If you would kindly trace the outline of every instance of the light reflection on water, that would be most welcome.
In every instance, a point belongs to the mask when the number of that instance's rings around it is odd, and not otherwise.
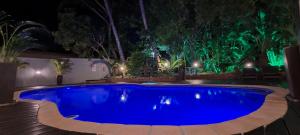
[[[247,88],[233,88],[211,87],[198,86],[180,85],[168,85],[164,86],[150,85],[120,84],[114,85],[105,85],[77,86],[73,86],[58,88],[53,88],[41,90],[24,92],[21,94],[21,98],[25,99],[46,100],[56,103],[59,109],[60,113],[66,117],[71,116],[78,116],[73,119],[85,121],[104,123],[133,124],[156,125],[182,125],[209,124],[221,122],[237,118],[248,114],[258,109],[264,101],[266,95],[270,93],[270,91]]]

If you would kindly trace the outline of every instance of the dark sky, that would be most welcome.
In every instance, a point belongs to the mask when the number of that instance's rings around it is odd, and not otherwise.
[[[51,30],[55,30],[57,26],[57,8],[61,0],[1,0],[0,5],[0,10],[4,10],[5,11],[16,19],[21,20],[28,20],[35,21],[41,23],[45,25]]]

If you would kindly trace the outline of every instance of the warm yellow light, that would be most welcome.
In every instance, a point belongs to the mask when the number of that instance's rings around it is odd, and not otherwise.
[[[167,63],[166,61],[164,64],[165,67],[168,67],[169,65],[168,61]]]
[[[120,70],[123,71],[126,69],[124,67],[120,67]]]
[[[121,65],[119,68],[121,72],[125,72],[126,70],[126,66],[125,65]]]

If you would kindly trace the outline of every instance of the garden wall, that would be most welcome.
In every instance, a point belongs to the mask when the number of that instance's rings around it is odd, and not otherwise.
[[[227,73],[217,74],[212,73],[208,74],[204,74],[192,75],[188,75],[187,74],[186,79],[197,79],[212,80],[221,80],[236,79],[240,79],[239,76],[239,74],[235,73]]]
[[[29,58],[21,57],[19,59],[20,61],[29,63],[29,65],[25,66],[25,68],[18,69],[16,86],[19,87],[40,86],[47,85],[56,85],[56,73],[53,64],[52,64],[50,59]],[[68,58],[72,64],[72,68],[69,73],[64,74],[64,79],[63,84],[68,84],[83,83],[87,80],[92,80],[101,79],[108,75],[109,71],[107,65],[103,63],[94,64],[94,66],[92,66],[95,61],[102,61],[99,59],[88,59],[72,58]]]

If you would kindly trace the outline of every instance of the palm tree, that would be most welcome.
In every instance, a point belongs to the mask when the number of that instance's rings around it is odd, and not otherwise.
[[[34,38],[33,38],[31,34],[31,32],[36,31],[46,31],[49,33],[45,26],[41,24],[35,22],[29,21],[24,21],[16,23],[14,23],[14,21],[10,19],[10,16],[3,11],[0,11],[0,36],[2,43],[1,41],[0,48],[0,63],[14,63],[18,62],[17,60],[17,56],[22,52],[32,48],[39,48],[42,46],[34,42],[38,40]]]
[[[148,29],[147,19],[146,18],[144,6],[144,0],[139,0],[139,4],[142,17],[145,30],[147,31]]]
[[[139,0],[139,5],[142,18],[144,27],[145,30],[147,35],[146,34],[146,39],[148,42],[150,46],[152,51],[153,51],[155,60],[155,63],[156,61],[155,65],[160,65],[158,64],[162,62],[161,61],[158,53],[159,53],[158,49],[156,47],[155,42],[154,44],[151,38],[151,34],[150,36],[148,29],[148,25],[145,11],[144,4],[144,0]]]
[[[117,46],[121,61],[124,65],[125,62],[125,59],[122,47],[120,41],[117,30],[115,26],[114,21],[112,17],[111,10],[108,4],[107,0],[102,0],[104,1],[105,9],[109,19],[109,21],[111,25],[113,33],[114,34]]]
[[[0,11],[0,69],[0,73],[3,77],[0,78],[0,104],[12,102],[13,97],[13,93],[15,90],[16,74],[17,70],[17,66],[25,65],[16,59],[21,52],[34,47],[38,47],[39,44],[35,44],[36,39],[33,37],[31,32],[38,30],[38,31],[43,30],[44,32],[45,28],[43,25],[30,21],[26,21],[15,23],[15,21],[11,20],[10,16],[3,11]]]
[[[54,59],[52,60],[51,60],[55,68],[55,69],[57,76],[57,85],[61,85],[63,81],[63,75],[68,72],[72,69],[72,64],[69,59]]]

